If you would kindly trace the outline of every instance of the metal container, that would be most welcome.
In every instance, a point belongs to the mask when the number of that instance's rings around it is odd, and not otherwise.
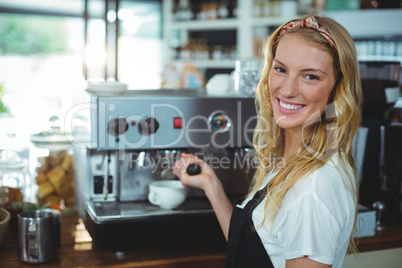
[[[61,244],[61,213],[59,210],[55,209],[48,208],[44,208],[37,211],[35,213],[46,212],[52,213],[54,225],[55,239],[56,242],[55,243],[58,248],[60,248]]]
[[[52,212],[38,211],[33,211],[29,212],[23,212],[18,215],[18,259],[22,262],[36,264],[49,262],[55,259],[56,255],[56,245],[55,226],[53,214]]]

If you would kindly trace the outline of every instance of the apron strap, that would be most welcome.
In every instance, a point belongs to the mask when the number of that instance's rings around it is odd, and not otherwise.
[[[243,209],[239,208],[235,205],[232,215],[230,223],[228,245],[226,264],[225,268],[226,267],[236,267],[237,263],[236,262],[238,258],[240,245],[242,241],[243,236],[245,227],[252,225],[251,216],[253,210],[261,203],[264,198],[267,190],[264,186],[264,189],[258,191],[250,201],[246,205]],[[251,221],[251,223],[247,223],[247,221]],[[261,245],[262,246],[261,240],[259,241]],[[265,249],[263,248],[264,252],[266,253]],[[259,240],[258,234],[257,236],[258,240]]]

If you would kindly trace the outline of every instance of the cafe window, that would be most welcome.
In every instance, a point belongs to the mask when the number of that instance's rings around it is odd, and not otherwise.
[[[42,130],[48,123],[48,119],[55,114],[62,116],[72,105],[72,91],[85,89],[86,80],[117,80],[127,84],[129,89],[155,89],[160,88],[162,37],[162,21],[161,1],[106,0],[1,0],[0,8],[0,118],[11,117],[24,118],[24,129],[31,133]]]
[[[147,1],[139,2],[125,0],[127,1],[120,1],[120,7],[119,11],[120,25],[118,47],[118,79],[122,82],[128,84],[130,89],[157,89],[161,87],[162,59],[162,11],[161,2],[157,1]]]
[[[82,71],[83,61],[82,56],[84,23],[81,18],[32,14],[0,13],[0,20],[0,65],[0,99],[4,109],[0,117],[24,118],[24,126],[20,126],[27,130],[38,131],[46,127],[47,120],[54,114],[60,114],[71,106],[71,94],[74,89],[82,88],[85,82]]]

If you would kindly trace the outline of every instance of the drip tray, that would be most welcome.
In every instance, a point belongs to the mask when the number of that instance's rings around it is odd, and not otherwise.
[[[213,210],[209,201],[205,198],[190,198],[177,208],[173,209],[164,209],[152,204],[147,201],[125,202],[111,201],[113,202],[91,201],[86,201],[86,208],[93,220],[98,223],[112,221],[121,221],[137,219],[141,219],[165,216],[197,214],[213,214]]]
[[[209,202],[206,198],[199,197],[188,198],[182,205],[175,209],[170,210],[161,208],[151,204],[147,201],[126,202],[110,201],[106,202],[102,201],[85,201],[85,214],[83,218],[86,227],[93,239],[93,245],[96,250],[113,250],[122,251],[134,248],[143,248],[149,246],[166,245],[170,246],[174,244],[180,245],[189,244],[199,245],[204,244],[225,244],[226,242],[217,219]]]

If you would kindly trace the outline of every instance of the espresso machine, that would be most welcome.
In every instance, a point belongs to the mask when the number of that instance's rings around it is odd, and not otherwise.
[[[123,251],[131,248],[153,246],[157,245],[223,243],[225,240],[211,206],[203,191],[191,188],[185,202],[177,208],[169,210],[151,204],[147,199],[150,183],[157,180],[178,179],[172,172],[173,163],[179,159],[182,152],[193,153],[213,167],[221,181],[229,198],[233,202],[247,193],[255,169],[253,160],[252,137],[256,122],[254,98],[219,97],[207,96],[203,91],[178,89],[180,90],[130,90],[117,94],[84,93],[76,103],[73,121],[76,125],[73,130],[76,140],[72,141],[76,149],[74,153],[76,176],[79,192],[80,214],[93,240],[93,245],[96,250],[108,250]]]

